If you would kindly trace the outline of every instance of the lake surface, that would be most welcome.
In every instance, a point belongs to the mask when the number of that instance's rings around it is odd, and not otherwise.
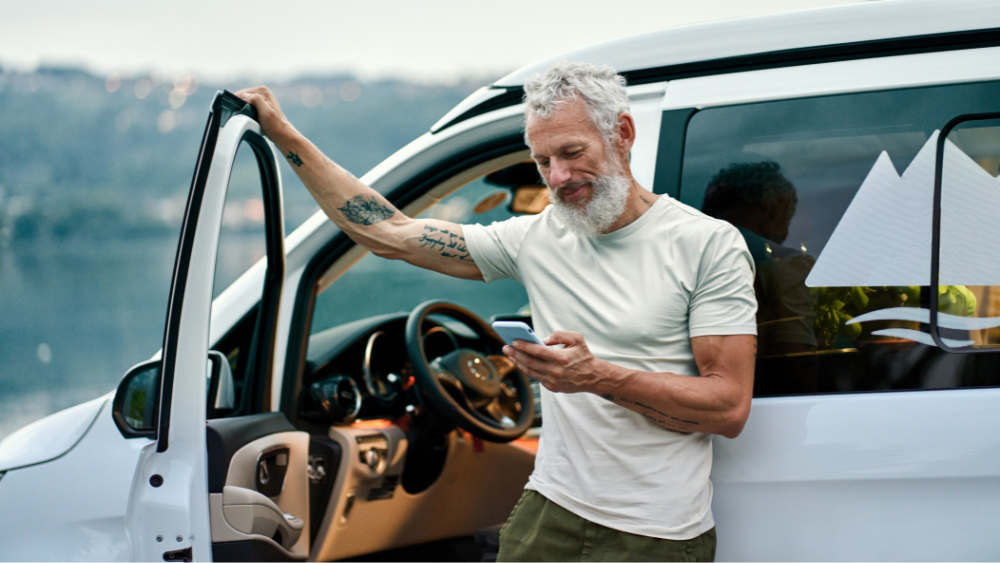
[[[32,241],[0,249],[0,431],[0,439],[28,423],[68,407],[113,391],[128,368],[151,357],[162,345],[167,302],[177,243],[175,236],[129,240],[53,239]],[[216,294],[239,276],[263,254],[263,235],[258,233],[231,233],[223,236],[217,270]]]

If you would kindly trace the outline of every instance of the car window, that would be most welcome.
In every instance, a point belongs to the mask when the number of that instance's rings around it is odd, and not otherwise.
[[[257,161],[251,148],[245,142],[240,145],[234,160],[224,206],[223,219],[220,236],[213,293],[213,298],[216,297],[265,255],[266,247],[262,182]]]
[[[990,317],[1000,317],[1000,279],[974,274],[984,255],[993,255],[990,228],[964,225],[954,204],[943,223],[940,313],[956,318],[941,335],[982,354],[951,355],[934,346],[929,334],[931,212],[937,131],[956,115],[1000,110],[1000,83],[990,82],[809,98],[706,109],[695,113],[687,124],[679,198],[685,203],[738,227],[756,264],[755,289],[758,301],[759,352],[755,396],[1000,385],[1000,357],[985,352],[1000,345],[1000,329],[988,326]],[[953,180],[945,184],[945,218],[950,200],[980,211],[979,225],[1000,224],[998,169],[1000,129],[995,121],[972,124],[948,137],[955,152]],[[962,187],[972,175],[978,190]]]
[[[222,225],[219,236],[219,246],[215,271],[213,298],[217,297],[252,266],[265,257],[266,245],[262,180],[257,160],[251,147],[244,142],[240,145],[234,160],[224,205]],[[227,356],[233,375],[235,387],[235,405],[243,405],[243,393],[246,383],[246,372],[258,308],[254,307],[247,316],[216,345],[215,349]]]
[[[386,313],[408,312],[424,301],[432,299],[446,299],[467,308],[486,320],[495,315],[508,315],[527,311],[528,297],[523,286],[513,280],[500,280],[487,285],[480,282],[459,279],[413,266],[402,261],[384,259],[368,253],[317,296],[310,333],[314,334],[332,327],[363,318]],[[417,217],[442,219],[462,224],[475,223],[486,225],[516,216],[509,208],[512,196],[509,189],[492,184],[483,177],[463,186],[423,212]]]

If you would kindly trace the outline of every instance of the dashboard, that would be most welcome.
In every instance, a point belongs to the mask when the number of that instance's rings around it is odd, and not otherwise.
[[[396,419],[406,414],[417,402],[414,386],[413,368],[407,353],[404,331],[408,313],[396,313],[363,319],[332,328],[312,335],[309,341],[299,413],[305,418],[329,424],[346,424],[365,419]],[[471,348],[490,355],[493,364],[510,362],[505,356],[499,355],[500,343],[487,342],[465,324],[448,317],[431,314],[421,331],[428,362],[462,348]]]

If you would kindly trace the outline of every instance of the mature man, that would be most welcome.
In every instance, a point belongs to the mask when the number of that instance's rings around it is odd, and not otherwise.
[[[709,560],[714,557],[715,535],[711,507],[711,434],[739,435],[750,410],[755,350],[753,263],[740,234],[728,223],[708,217],[665,196],[657,196],[639,185],[631,175],[628,154],[637,136],[622,78],[609,68],[564,61],[525,85],[526,139],[554,204],[538,215],[517,218],[485,227],[406,218],[382,197],[325,157],[290,125],[265,87],[239,93],[257,108],[263,129],[288,159],[328,216],[371,252],[462,278],[491,281],[509,276],[527,286],[536,333],[549,335],[544,346],[525,343],[503,349],[523,373],[540,381],[545,419],[535,469],[501,536],[500,560]],[[451,228],[465,239],[469,251],[457,255],[422,247],[419,241],[428,228]]]

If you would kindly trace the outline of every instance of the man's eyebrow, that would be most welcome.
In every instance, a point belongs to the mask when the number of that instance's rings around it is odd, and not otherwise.
[[[559,147],[558,152],[564,152],[570,149],[575,148],[586,148],[590,144],[585,141],[571,141]],[[530,156],[533,159],[544,158],[549,155],[543,155],[532,152]]]

